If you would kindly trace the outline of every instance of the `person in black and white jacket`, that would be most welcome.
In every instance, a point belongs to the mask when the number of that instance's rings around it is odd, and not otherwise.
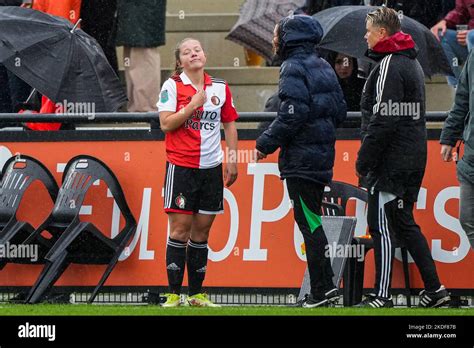
[[[367,297],[359,306],[376,307],[393,307],[390,291],[395,238],[403,241],[414,260],[420,272],[426,288],[421,294],[420,307],[436,307],[446,304],[450,299],[448,292],[440,283],[432,256],[427,242],[413,216],[413,210],[423,178],[427,159],[427,138],[425,116],[425,97],[424,74],[420,64],[416,59],[417,50],[411,36],[402,32],[398,13],[392,9],[382,7],[368,14],[366,39],[369,47],[367,55],[379,63],[369,76],[364,89],[361,103],[362,115],[362,143],[356,164],[357,176],[365,178],[369,190],[368,207],[368,218],[369,231],[374,241],[375,264],[376,272],[375,293]]]

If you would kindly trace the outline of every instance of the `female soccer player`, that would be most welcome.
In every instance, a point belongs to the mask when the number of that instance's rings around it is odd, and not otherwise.
[[[189,38],[179,43],[175,51],[176,65],[176,73],[164,83],[158,104],[161,129],[166,135],[165,139],[167,158],[165,185],[164,208],[170,222],[170,235],[167,243],[166,262],[170,293],[164,307],[180,306],[180,296],[185,267],[187,263],[189,295],[186,301],[192,306],[203,306],[216,307],[202,291],[202,284],[205,278],[208,256],[207,244],[210,230],[216,215],[223,213],[223,185],[230,187],[237,178],[237,163],[227,163],[223,175],[220,127],[223,124],[227,146],[230,153],[237,151],[238,137],[235,122],[238,116],[233,104],[231,92],[225,80],[210,77],[204,70],[206,62],[206,56],[199,41]]]

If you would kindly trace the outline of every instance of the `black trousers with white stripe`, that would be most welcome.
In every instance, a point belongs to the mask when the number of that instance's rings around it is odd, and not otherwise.
[[[400,241],[408,250],[421,274],[426,290],[431,291],[436,291],[441,287],[434,262],[427,242],[419,227],[415,222],[413,214],[414,203],[405,201],[390,193],[372,190],[369,192],[368,207],[368,214],[367,218],[369,227],[369,231],[374,241],[375,265],[376,270],[375,289],[375,293],[378,297],[385,298],[390,298],[390,290],[394,250],[397,245],[396,239]]]

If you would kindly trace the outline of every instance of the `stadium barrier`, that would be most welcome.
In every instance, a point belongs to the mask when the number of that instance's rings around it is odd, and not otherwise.
[[[26,154],[39,159],[50,169],[59,184],[66,160],[80,154],[87,154],[101,159],[114,171],[122,185],[131,208],[138,221],[138,232],[95,302],[126,302],[141,303],[149,292],[158,292],[166,290],[165,248],[168,229],[166,216],[162,209],[165,160],[164,135],[157,127],[158,113],[98,113],[92,115],[0,114],[0,123],[35,122],[65,122],[77,124],[77,129],[54,132],[35,132],[12,128],[0,131],[0,164],[16,153]],[[289,304],[296,300],[305,268],[305,254],[301,247],[302,237],[293,220],[286,189],[278,177],[277,153],[257,164],[250,161],[248,155],[254,150],[255,140],[261,129],[239,129],[239,156],[239,180],[229,189],[225,189],[226,213],[215,220],[210,239],[209,270],[205,284],[211,296],[216,302],[230,304]],[[439,153],[440,124],[446,117],[446,112],[432,112],[427,114],[427,121],[437,123],[428,129],[428,166],[414,215],[428,239],[442,281],[458,299],[471,301],[474,293],[473,254],[457,219],[459,189],[454,165],[442,162]],[[348,119],[338,133],[334,179],[357,185],[354,166],[360,142],[359,135],[360,113],[348,113]],[[105,185],[98,182],[86,199],[82,212],[84,217],[112,235],[119,229],[121,221]],[[57,283],[55,291],[74,292],[72,300],[82,303],[83,294],[89,293],[101,275],[103,267],[85,267],[76,266],[70,268]],[[0,274],[0,301],[11,299],[15,293],[32,285],[40,270],[37,266],[9,265]],[[19,218],[26,218],[36,226],[52,208],[48,204],[38,205],[38,201],[47,201],[47,193],[38,186],[26,194],[28,204],[20,207]],[[355,236],[366,234],[365,209],[360,202],[352,201],[347,210],[358,218]],[[396,255],[393,279],[394,295],[403,293],[403,275],[400,255]],[[276,113],[240,113],[240,123],[272,121]],[[368,252],[364,288],[369,291],[374,282],[372,252]],[[422,288],[421,278],[411,262],[410,269],[413,296]],[[403,298],[397,298],[397,304],[403,304]]]

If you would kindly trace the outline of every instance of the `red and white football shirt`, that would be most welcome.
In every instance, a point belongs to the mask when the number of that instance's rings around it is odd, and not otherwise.
[[[231,92],[225,80],[213,78],[205,73],[205,89],[207,96],[207,100],[203,106],[195,111],[189,119],[177,129],[166,134],[165,140],[168,162],[179,166],[204,169],[218,166],[223,161],[223,154],[221,146],[221,137],[220,128],[221,122],[226,123],[234,121],[239,117],[234,107]],[[187,105],[198,91],[184,72],[179,75],[174,75],[163,84],[160,99],[157,105],[159,112],[167,111],[175,113]]]

